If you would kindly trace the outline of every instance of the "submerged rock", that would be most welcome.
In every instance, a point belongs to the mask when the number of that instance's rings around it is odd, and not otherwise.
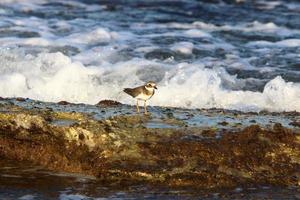
[[[5,158],[30,161],[50,169],[68,172],[76,172],[94,176],[106,184],[119,184],[130,185],[139,183],[156,184],[174,187],[190,187],[206,189],[242,186],[266,185],[300,186],[300,135],[285,128],[279,124],[275,124],[273,129],[264,129],[256,125],[250,126],[242,130],[225,130],[219,133],[214,129],[191,127],[163,128],[146,128],[145,124],[152,118],[137,115],[125,116],[117,116],[101,120],[96,120],[89,116],[78,113],[27,110],[19,108],[16,112],[6,112],[0,113],[0,157]],[[75,123],[64,126],[57,126],[50,122],[62,119],[77,121]],[[218,133],[221,137],[215,137]]]

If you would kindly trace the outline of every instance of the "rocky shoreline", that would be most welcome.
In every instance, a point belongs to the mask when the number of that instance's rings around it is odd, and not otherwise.
[[[264,127],[255,123],[251,125],[226,128],[229,122],[225,121],[219,124],[223,128],[212,126],[192,126],[180,118],[170,114],[177,112],[169,108],[167,117],[159,118],[154,114],[149,116],[137,115],[130,113],[126,113],[126,106],[115,103],[101,104],[94,109],[101,109],[106,106],[116,114],[97,120],[91,113],[77,112],[67,109],[58,111],[47,106],[33,107],[19,106],[16,99],[12,101],[2,100],[0,107],[0,159],[10,159],[20,161],[28,161],[52,170],[92,175],[104,184],[113,186],[126,185],[145,184],[176,188],[217,189],[224,188],[247,187],[263,185],[295,187],[300,187],[300,133],[298,128],[286,128],[279,123],[274,123]],[[169,126],[153,126],[153,123],[161,123]],[[294,112],[295,122],[299,119],[298,114]],[[59,105],[67,107],[68,103]],[[44,104],[39,102],[33,102],[35,104]],[[199,110],[193,112],[205,112]],[[291,115],[290,112],[283,115]],[[27,105],[32,104],[31,100]]]

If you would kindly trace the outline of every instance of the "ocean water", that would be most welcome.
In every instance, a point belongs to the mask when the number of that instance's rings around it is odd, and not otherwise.
[[[192,199],[211,200],[247,200],[251,199],[260,200],[270,199],[279,200],[288,199],[295,200],[299,199],[299,188],[283,188],[263,186],[259,187],[239,188],[215,191],[197,191],[190,189],[179,189],[157,188],[150,186],[145,186],[141,185],[128,187],[106,187],[102,185],[95,178],[78,174],[63,173],[53,172],[25,162],[17,162],[9,160],[0,160],[0,199],[3,200],[138,200],[142,199],[153,200],[188,200]]]
[[[122,92],[122,88],[138,86],[149,80],[157,81],[159,89],[149,103],[154,106],[171,106],[189,108],[210,108],[214,107],[247,111],[267,110],[272,111],[300,111],[300,2],[296,0],[246,1],[237,4],[232,0],[214,0],[210,1],[180,0],[123,1],[119,0],[110,1],[90,0],[0,0],[0,97],[22,97],[51,102],[55,102],[63,100],[76,103],[94,104],[103,99],[111,99],[130,104],[135,104],[132,98]]]

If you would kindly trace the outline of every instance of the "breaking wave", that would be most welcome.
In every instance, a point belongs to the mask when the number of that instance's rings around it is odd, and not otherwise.
[[[236,76],[228,74],[224,68],[207,68],[201,63],[180,63],[176,65],[164,64],[143,59],[133,59],[113,64],[106,63],[99,66],[86,66],[78,61],[72,61],[72,59],[61,53],[41,53],[35,56],[31,55],[25,55],[19,52],[13,51],[2,51],[0,58],[2,61],[2,66],[0,69],[0,96],[5,97],[26,97],[39,100],[55,102],[63,100],[76,103],[83,103],[94,104],[103,99],[112,99],[131,104],[135,102],[132,99],[122,92],[122,88],[132,86],[137,86],[149,80],[157,81],[159,89],[156,94],[151,100],[151,105],[184,107],[191,108],[209,108],[214,107],[243,110],[260,110],[265,109],[275,111],[291,111],[293,110],[300,111],[300,84],[285,81],[282,77],[278,76],[268,82],[264,87],[262,92],[242,90],[243,86],[252,80],[242,79],[238,79]]]

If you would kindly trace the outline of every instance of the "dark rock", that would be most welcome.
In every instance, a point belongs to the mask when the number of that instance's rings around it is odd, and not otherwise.
[[[60,101],[56,104],[61,105],[70,105],[72,103],[65,101]]]
[[[284,128],[281,123],[275,123],[273,127],[274,131],[279,131],[279,132],[283,130]]]
[[[300,127],[300,121],[294,121],[290,123],[289,124],[289,125],[297,127]]]
[[[285,112],[281,113],[284,114],[286,116],[295,116],[293,117],[297,116],[300,116],[300,112],[294,111],[290,111],[292,112]]]
[[[26,99],[21,97],[18,97],[14,100],[21,102],[27,101],[26,100]]]
[[[228,124],[228,122],[224,121],[223,122],[219,122],[218,124],[223,126],[227,126]]]
[[[111,100],[102,100],[95,105],[99,106],[103,106],[105,107],[118,106],[123,104],[117,101]]]
[[[208,129],[207,130],[203,130],[202,133],[203,136],[206,137],[215,137],[216,136],[216,132],[214,130]]]

